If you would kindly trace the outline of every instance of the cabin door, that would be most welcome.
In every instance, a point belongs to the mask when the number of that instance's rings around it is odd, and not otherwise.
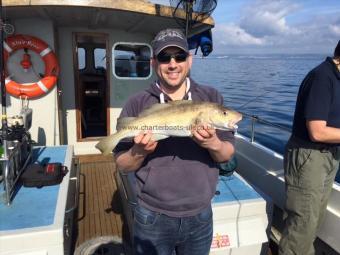
[[[75,70],[76,84],[75,89],[77,116],[77,141],[97,139],[96,138],[108,135],[109,125],[109,109],[108,102],[109,88],[108,75],[107,75],[109,68],[109,56],[107,48],[107,36],[103,34],[91,34],[77,33],[74,35],[75,47],[75,62],[77,62]]]

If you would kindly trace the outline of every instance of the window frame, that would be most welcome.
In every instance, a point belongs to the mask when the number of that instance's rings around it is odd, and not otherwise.
[[[113,75],[116,79],[123,80],[148,80],[153,74],[153,69],[151,63],[153,52],[150,44],[147,43],[137,42],[120,41],[113,44],[111,53],[112,59],[112,71]],[[150,72],[148,76],[144,77],[123,77],[116,75],[115,70],[115,57],[114,53],[116,46],[121,44],[130,45],[134,46],[135,45],[139,45],[148,47],[150,51]]]
[[[86,58],[87,52],[86,48],[82,47],[77,47],[77,56],[78,68],[77,66],[78,70],[78,71],[82,71],[86,69],[87,67],[87,60]],[[79,53],[79,49],[83,49],[84,51],[84,67],[82,68],[80,68]]]

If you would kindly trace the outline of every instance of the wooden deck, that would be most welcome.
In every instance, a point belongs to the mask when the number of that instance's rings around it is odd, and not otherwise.
[[[112,156],[106,157],[89,155],[91,156],[81,156],[77,157],[79,161],[80,173],[80,183],[79,206],[77,214],[76,225],[74,233],[75,248],[93,238],[105,236],[117,236],[123,239],[123,237],[129,236],[125,229],[123,219],[123,214],[120,197],[117,188],[115,177],[115,165]]]

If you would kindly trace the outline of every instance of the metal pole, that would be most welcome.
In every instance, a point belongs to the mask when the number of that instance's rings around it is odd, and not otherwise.
[[[187,0],[186,3],[185,9],[186,13],[186,23],[185,34],[186,38],[188,38],[189,30],[192,24],[191,23],[193,8],[193,4],[194,0]]]
[[[252,116],[251,121],[251,142],[253,143],[255,139],[255,123],[257,119],[257,118],[256,116]]]
[[[5,78],[5,73],[4,54],[3,50],[4,38],[4,27],[5,25],[3,19],[3,11],[2,0],[0,0],[0,73],[1,93],[2,114],[1,120],[2,124],[2,141],[4,142],[7,138],[7,123],[6,102],[6,97]],[[6,149],[4,146],[4,151],[6,151]]]
[[[185,13],[186,11],[186,21],[185,34],[186,38],[188,38],[189,22],[189,1],[187,1],[186,4]]]
[[[6,204],[9,205],[10,203],[10,197],[8,197],[8,191],[9,187],[7,175],[8,175],[9,166],[9,162],[7,161],[8,157],[7,142],[7,132],[8,134],[7,125],[6,100],[5,76],[4,56],[3,51],[4,35],[3,30],[4,32],[5,25],[3,19],[3,15],[2,0],[0,0],[0,77],[1,97],[2,113],[1,117],[2,127],[1,137],[3,150],[3,156],[2,156],[4,160],[2,166],[3,166],[2,171],[3,178],[5,179],[4,182],[6,193]]]

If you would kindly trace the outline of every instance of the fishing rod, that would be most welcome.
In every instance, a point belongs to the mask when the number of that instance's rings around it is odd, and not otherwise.
[[[252,125],[256,122],[271,126],[275,127],[288,132],[291,132],[291,128],[289,127],[283,126],[279,124],[271,122],[261,118],[258,116],[253,114],[249,114],[243,111],[239,111],[250,103],[255,101],[259,98],[271,92],[272,91],[264,91],[266,92],[262,93],[251,99],[237,108],[237,112],[238,110],[242,115],[251,119],[252,121]]]
[[[4,47],[4,34],[5,24],[3,18],[3,11],[2,0],[0,0],[0,74],[1,92],[1,96],[2,114],[1,118],[2,128],[1,139],[2,137],[3,146],[5,155],[6,157],[6,143],[8,130],[7,123],[6,101],[5,75],[4,56],[3,45]]]
[[[239,107],[238,109],[241,109],[250,103],[255,101],[260,97],[264,96],[264,95],[269,93],[272,91],[265,91],[265,92],[256,96],[255,98],[251,99]]]
[[[240,113],[244,116],[249,118],[256,122],[271,126],[275,127],[288,132],[291,132],[291,128],[286,126],[284,126],[280,124],[274,123],[261,118],[259,116],[252,114],[250,114],[243,112],[240,111]]]

